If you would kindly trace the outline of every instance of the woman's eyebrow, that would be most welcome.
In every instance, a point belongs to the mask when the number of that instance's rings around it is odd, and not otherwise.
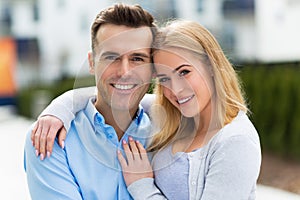
[[[166,74],[157,74],[156,77],[160,77],[167,76]]]
[[[188,64],[183,64],[179,66],[172,71],[172,73],[175,73],[183,67],[188,66],[189,67],[192,65]]]

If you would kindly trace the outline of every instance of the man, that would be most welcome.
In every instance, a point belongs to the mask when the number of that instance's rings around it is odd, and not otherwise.
[[[27,175],[29,189],[32,199],[131,199],[124,182],[121,170],[116,154],[118,149],[122,149],[122,142],[132,138],[136,139],[145,144],[146,138],[150,136],[151,128],[150,120],[143,110],[139,103],[147,91],[152,78],[151,51],[151,46],[156,30],[153,17],[139,6],[132,6],[117,4],[100,12],[93,23],[91,32],[92,50],[88,55],[90,71],[95,76],[97,91],[96,98],[91,98],[83,110],[77,113],[69,128],[69,132],[64,144],[64,148],[60,148],[57,141],[54,144],[52,154],[50,158],[43,160],[44,154],[38,158],[31,142],[30,132],[26,138],[25,153],[25,168]]]

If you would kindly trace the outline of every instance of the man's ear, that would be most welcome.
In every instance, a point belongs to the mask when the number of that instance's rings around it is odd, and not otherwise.
[[[93,53],[94,52],[90,51],[88,53],[89,69],[90,74],[94,74],[95,73],[94,66],[94,62]]]

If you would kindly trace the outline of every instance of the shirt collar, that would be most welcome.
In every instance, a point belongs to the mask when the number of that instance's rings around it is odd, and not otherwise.
[[[98,119],[96,121],[96,118],[98,118],[98,117],[100,113],[99,113],[94,105],[95,101],[96,101],[96,97],[91,97],[89,100],[87,105],[85,111],[87,114],[87,116],[90,122],[92,122],[92,124],[97,121],[101,119],[100,118]],[[102,115],[101,116],[103,119]],[[104,121],[103,122],[104,124]]]
[[[90,114],[87,115],[91,123],[92,122],[97,123],[103,125],[105,124],[105,120],[103,116],[96,108],[94,104],[96,100],[96,98],[95,97],[91,97],[86,107],[86,112]],[[144,110],[142,106],[140,105],[139,104],[138,110],[134,119],[132,120],[134,121],[136,125],[140,125],[141,122],[144,114]]]
[[[140,125],[141,122],[144,114],[144,110],[142,106],[140,105],[139,104],[138,110],[136,116],[134,120],[137,125]]]

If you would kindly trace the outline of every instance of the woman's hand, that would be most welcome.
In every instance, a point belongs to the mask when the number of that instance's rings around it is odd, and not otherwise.
[[[127,158],[127,162],[120,151],[118,151],[118,158],[121,165],[125,182],[127,186],[136,181],[143,178],[152,178],[154,177],[151,165],[150,164],[146,151],[142,145],[139,141],[134,141],[132,137],[129,137],[129,145],[124,139],[123,142],[123,147]]]
[[[59,144],[63,149],[64,147],[64,141],[66,137],[66,130],[63,126],[63,122],[59,119],[53,116],[47,115],[39,118],[34,127],[31,133],[31,137],[32,143],[36,150],[36,155],[39,156],[40,154],[40,159],[42,160],[46,157],[44,156],[50,157],[52,150],[55,138],[58,134],[58,140]]]

